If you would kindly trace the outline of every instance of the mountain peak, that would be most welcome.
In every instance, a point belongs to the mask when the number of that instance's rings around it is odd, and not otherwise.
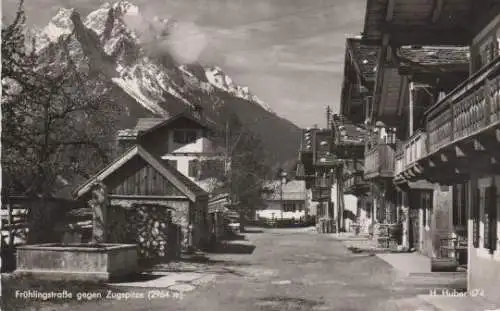
[[[112,8],[123,14],[139,14],[139,7],[134,4],[128,1],[124,0],[120,0],[111,5]]]
[[[74,28],[74,25],[70,17],[75,13],[75,9],[60,8],[56,14],[49,22],[46,26],[41,29],[35,29],[32,34],[38,39],[34,48],[38,51],[49,45],[51,43],[55,42],[62,36],[71,34]]]
[[[272,112],[271,108],[257,97],[250,92],[248,86],[241,86],[235,83],[232,78],[227,75],[220,67],[216,66],[211,66],[206,71],[206,76],[209,82],[215,86],[237,97],[252,101],[259,105],[268,112]]]

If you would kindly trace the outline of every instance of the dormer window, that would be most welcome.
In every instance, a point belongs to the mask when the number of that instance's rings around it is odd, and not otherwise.
[[[195,142],[197,138],[197,134],[196,130],[175,130],[173,139],[175,143],[182,144],[186,144],[190,143]]]

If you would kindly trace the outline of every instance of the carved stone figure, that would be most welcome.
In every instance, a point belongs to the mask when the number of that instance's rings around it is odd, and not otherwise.
[[[89,202],[90,207],[92,208],[93,220],[92,243],[105,243],[107,236],[107,212],[109,204],[109,200],[108,195],[107,188],[102,182],[98,181],[94,185],[91,190],[92,198]]]

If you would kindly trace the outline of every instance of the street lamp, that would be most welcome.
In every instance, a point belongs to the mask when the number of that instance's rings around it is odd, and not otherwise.
[[[283,200],[283,186],[286,182],[287,173],[285,171],[281,171],[280,175],[280,193],[281,211],[281,221],[283,221],[284,201]]]

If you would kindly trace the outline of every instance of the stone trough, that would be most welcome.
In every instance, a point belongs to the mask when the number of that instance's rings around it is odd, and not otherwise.
[[[21,275],[27,275],[42,279],[63,280],[102,281],[103,282],[133,274],[138,271],[138,259],[137,246],[132,244],[108,244],[104,243],[98,244],[72,244],[51,243],[47,244],[26,245],[17,248],[17,268],[15,273]]]

